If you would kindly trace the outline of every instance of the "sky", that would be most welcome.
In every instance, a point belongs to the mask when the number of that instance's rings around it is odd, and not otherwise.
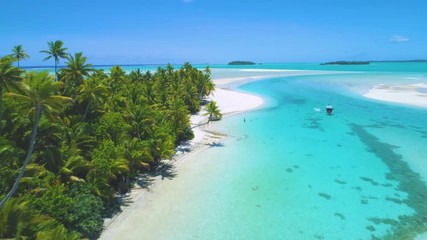
[[[43,61],[44,55],[38,51],[47,49],[47,41],[62,40],[69,53],[82,52],[91,64],[123,64],[180,63],[188,61],[192,63],[225,63],[235,60],[246,60],[267,63],[292,62],[317,62],[343,60],[394,60],[427,59],[427,0],[247,0],[243,1],[223,0],[71,0],[0,0],[0,57],[9,54],[14,45],[21,44],[30,56],[29,60],[21,62],[21,66],[53,65],[53,61]]]

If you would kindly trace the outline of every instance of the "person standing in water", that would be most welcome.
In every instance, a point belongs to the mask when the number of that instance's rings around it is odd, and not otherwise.
[[[326,107],[326,110],[327,114],[331,115],[334,109],[332,105],[328,104]]]

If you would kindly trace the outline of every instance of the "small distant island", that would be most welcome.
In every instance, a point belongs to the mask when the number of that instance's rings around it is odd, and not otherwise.
[[[254,65],[257,64],[251,61],[231,61],[233,62],[229,62],[228,65]]]
[[[330,62],[322,63],[319,65],[368,65],[371,63],[368,61],[333,61],[335,62]]]

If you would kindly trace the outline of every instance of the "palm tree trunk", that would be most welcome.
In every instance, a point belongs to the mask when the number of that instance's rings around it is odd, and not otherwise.
[[[57,68],[57,63],[55,59],[55,80],[58,81]]]
[[[202,101],[203,97],[204,86],[203,84],[201,91],[199,95],[199,101]]]
[[[20,63],[19,65],[20,60],[18,59],[17,65],[18,63],[18,68],[20,68]]]
[[[37,105],[36,110],[36,117],[32,131],[29,149],[26,158],[18,176],[11,190],[6,196],[0,203],[0,210],[4,205],[12,196],[16,191],[18,187],[20,181],[31,158],[34,148],[36,139],[37,129],[40,118],[41,113],[41,109],[42,109],[40,105]]]
[[[212,118],[213,114],[211,113],[209,116],[207,124],[208,123],[209,124]]]
[[[0,137],[2,134],[2,99],[3,101],[2,97],[3,93],[2,95],[2,88],[3,88],[1,84],[0,87]]]
[[[84,113],[83,120],[84,122],[86,119],[89,108],[90,104],[90,100],[89,99]]]

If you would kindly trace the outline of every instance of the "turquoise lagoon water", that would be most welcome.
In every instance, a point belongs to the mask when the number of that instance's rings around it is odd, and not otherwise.
[[[382,71],[365,71],[324,75],[313,75],[276,78],[254,82],[241,86],[240,90],[263,96],[266,100],[265,106],[257,110],[228,118],[213,124],[216,130],[225,133],[229,136],[207,150],[193,155],[194,160],[174,179],[167,184],[164,190],[150,206],[134,220],[136,226],[127,228],[124,236],[129,239],[384,239],[412,239],[416,234],[427,230],[427,188],[425,184],[427,177],[427,109],[385,103],[364,98],[360,94],[375,83],[427,83],[426,72],[401,69],[392,73],[388,68]],[[336,108],[334,115],[329,116],[322,111],[328,102]],[[318,113],[314,108],[322,108]]]

